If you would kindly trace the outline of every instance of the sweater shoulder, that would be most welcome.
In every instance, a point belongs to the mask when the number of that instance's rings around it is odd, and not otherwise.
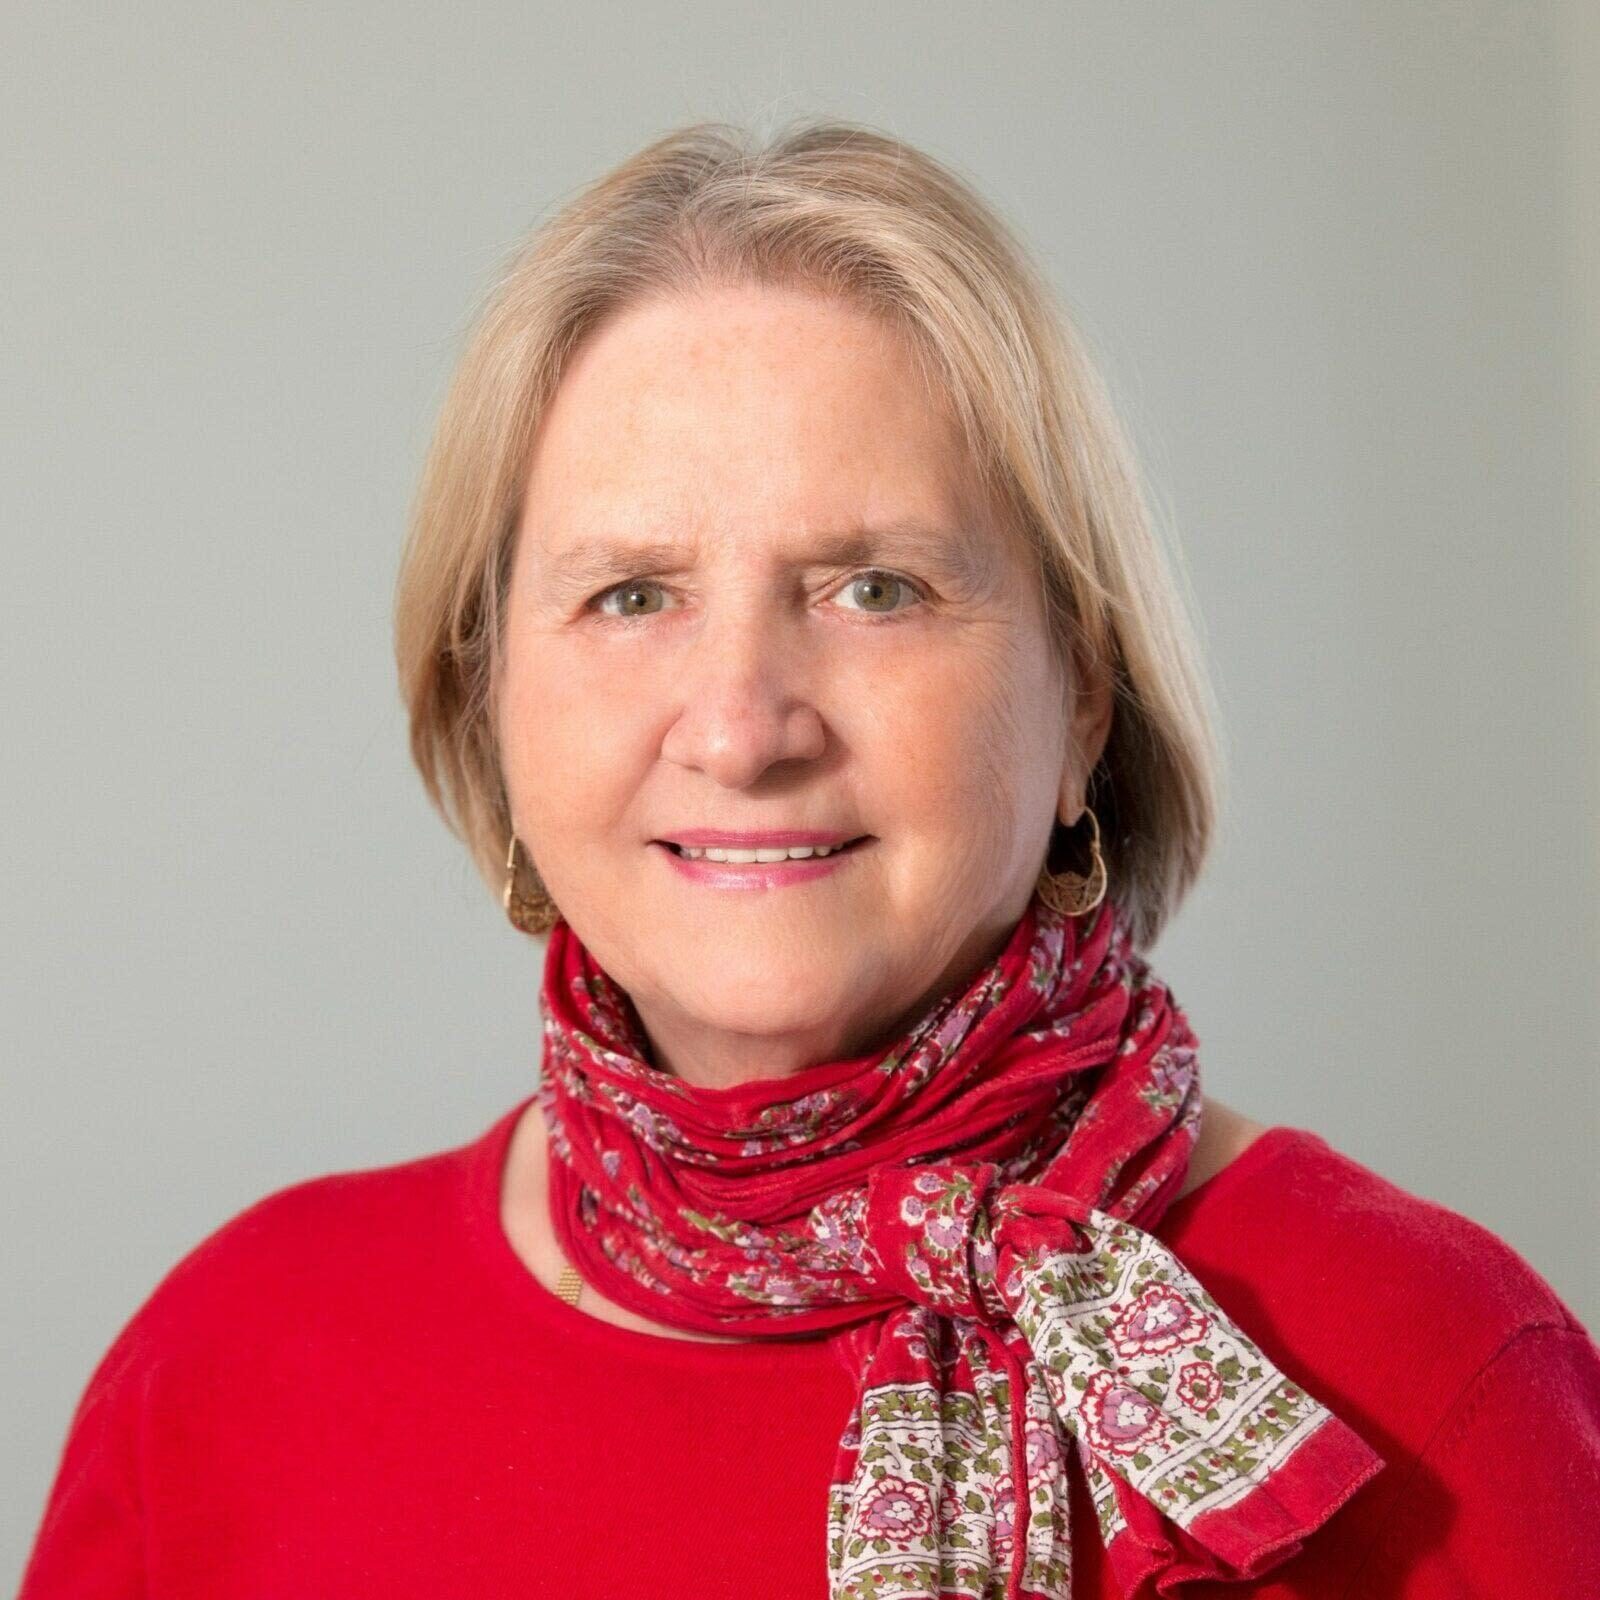
[[[1446,1383],[1479,1368],[1523,1328],[1582,1326],[1548,1281],[1509,1242],[1463,1212],[1401,1186],[1306,1128],[1270,1128],[1263,1157],[1235,1186],[1219,1186],[1211,1207],[1197,1207],[1182,1227],[1177,1253],[1204,1266],[1224,1287],[1290,1332],[1296,1346],[1374,1359],[1386,1370],[1394,1362],[1414,1361],[1417,1377],[1432,1373]]]
[[[252,1343],[296,1317],[313,1313],[325,1322],[330,1314],[407,1277],[415,1281],[419,1265],[440,1261],[473,1142],[383,1164],[329,1171],[299,1179],[267,1192],[220,1221],[171,1263],[126,1323],[117,1340],[126,1362],[137,1352],[153,1361],[233,1341]]]
[[[1591,1536],[1594,1517],[1600,1510],[1600,1351],[1582,1327],[1550,1324],[1523,1327],[1464,1382],[1424,1444],[1390,1487],[1390,1499],[1350,1593],[1435,1592],[1435,1585],[1454,1588],[1462,1572],[1472,1573],[1485,1594],[1600,1595],[1600,1547]]]

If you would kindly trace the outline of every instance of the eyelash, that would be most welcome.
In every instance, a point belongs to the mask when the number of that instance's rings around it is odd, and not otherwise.
[[[887,613],[861,613],[873,618],[875,623],[890,623],[918,610],[927,600],[921,586],[901,574],[885,568],[866,568],[853,573],[841,588],[847,588],[864,578],[873,577],[889,578],[903,585],[917,597],[913,604]],[[586,607],[608,623],[632,624],[647,621],[652,614],[623,616],[599,610],[599,603],[613,594],[632,588],[653,587],[665,590],[665,586],[651,579],[632,578],[613,585],[593,596]]]

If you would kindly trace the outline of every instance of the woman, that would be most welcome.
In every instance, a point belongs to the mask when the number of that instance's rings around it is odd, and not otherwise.
[[[1396,1188],[1302,1129],[1263,1126],[1201,1094],[1196,1035],[1144,957],[1207,853],[1215,774],[1204,682],[1114,419],[1089,366],[1015,242],[964,184],[917,151],[866,129],[825,123],[752,151],[719,127],[689,127],[643,150],[552,218],[508,269],[474,334],[437,429],[399,585],[398,656],[420,773],[519,928],[545,938],[539,1088],[464,1148],[294,1185],[230,1220],[173,1269],[108,1351],[78,1407],[22,1596],[820,1596],[1487,1595],[1600,1593],[1600,1351],[1546,1282],[1482,1227]]]

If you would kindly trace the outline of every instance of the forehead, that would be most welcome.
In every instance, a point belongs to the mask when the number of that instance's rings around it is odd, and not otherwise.
[[[524,517],[529,533],[554,547],[601,527],[627,526],[657,536],[802,527],[835,529],[895,521],[935,525],[971,521],[972,496],[967,454],[945,401],[926,384],[904,334],[860,308],[807,289],[742,285],[717,287],[628,307],[601,324],[575,350],[538,428],[528,462]]]

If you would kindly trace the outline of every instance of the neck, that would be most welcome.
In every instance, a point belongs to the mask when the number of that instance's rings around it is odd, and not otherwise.
[[[761,1034],[697,1027],[692,1020],[670,1015],[650,1015],[644,1007],[638,1008],[652,1064],[695,1087],[717,1090],[793,1076],[811,1066],[854,1057],[891,1045],[909,1023],[900,1013],[889,1019],[864,1019],[848,1030],[831,1021],[814,1029],[776,1034]]]

